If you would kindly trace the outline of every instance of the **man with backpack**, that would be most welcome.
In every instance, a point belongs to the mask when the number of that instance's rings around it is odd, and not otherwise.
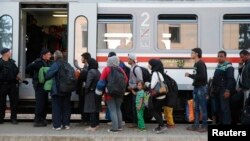
[[[50,51],[46,48],[44,48],[41,52],[41,57],[37,59],[31,63],[26,67],[26,72],[33,75],[32,84],[33,82],[33,87],[35,91],[35,99],[36,101],[35,110],[34,127],[42,127],[47,125],[46,117],[47,113],[48,105],[48,92],[44,90],[44,83],[40,83],[38,80],[38,75],[41,68],[46,67],[50,67],[52,63],[52,61],[50,61],[51,55]]]
[[[137,66],[136,62],[137,58],[136,60],[136,55],[134,54],[128,54],[128,64],[131,65],[129,80],[129,84],[128,88],[130,91],[135,90],[133,91],[137,92],[137,82],[139,81],[143,81],[144,83],[143,78],[143,76],[141,68]],[[133,94],[132,99],[132,103],[131,103],[132,105],[133,125],[129,126],[132,128],[136,128],[137,126],[137,116],[135,103],[136,101],[136,93],[132,94]]]
[[[73,67],[67,62],[63,60],[63,56],[61,51],[57,50],[54,54],[54,59],[55,61],[47,72],[45,76],[46,81],[47,80],[51,79],[53,80],[51,93],[52,101],[52,115],[53,129],[57,131],[58,131],[64,128],[65,129],[70,129],[71,104],[70,101],[72,91],[76,91],[76,84],[75,71]]]
[[[109,57],[107,63],[107,67],[104,68],[96,87],[96,91],[95,91],[97,95],[102,95],[102,94],[104,90],[104,95],[105,101],[106,101],[111,114],[112,128],[107,131],[110,132],[115,132],[122,131],[122,115],[120,107],[122,103],[123,99],[123,96],[125,92],[126,86],[126,84],[128,80],[124,71],[119,66],[119,58],[116,56],[111,56],[113,57]]]

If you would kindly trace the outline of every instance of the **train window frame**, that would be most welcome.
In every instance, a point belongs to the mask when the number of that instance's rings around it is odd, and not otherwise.
[[[87,17],[83,15],[80,15],[76,17],[74,21],[74,53],[73,58],[74,56],[74,61],[77,60],[77,64],[75,61],[74,65],[76,68],[80,67],[82,68],[84,64],[81,63],[81,57],[82,59],[81,54],[83,53],[88,52],[88,40],[89,36],[88,38],[89,26],[89,21]],[[86,50],[85,52],[83,51],[79,52],[80,54],[76,54],[76,47],[77,49],[76,42],[76,29],[77,31],[76,26],[76,24],[77,20],[80,16],[81,17],[85,18],[87,24],[86,28],[87,30],[86,36],[87,35],[86,43],[87,41],[86,45],[87,45],[86,47],[82,46],[81,47],[81,48],[85,48]]]
[[[239,34],[237,34],[238,38],[237,48],[233,48],[231,44],[233,44],[231,41],[228,46],[227,44],[226,46],[225,39],[225,25],[229,25],[230,26],[234,24],[238,24],[240,27],[240,23],[241,24],[246,24],[248,25],[248,29],[249,31],[250,29],[250,14],[242,13],[225,13],[221,15],[221,22],[222,20],[221,27],[222,25],[221,34],[221,48],[228,51],[233,52],[244,49],[250,49],[250,47],[248,48],[241,48],[240,41],[241,33],[240,28],[239,26]],[[248,44],[250,44],[250,37],[246,39],[248,40]],[[242,44],[245,44],[245,42],[243,38]],[[233,35],[232,31],[229,31],[231,35],[232,33]],[[250,36],[250,33],[248,30],[249,33]],[[230,41],[232,40],[230,39],[229,39]]]
[[[6,16],[10,18],[11,22],[11,41],[10,39],[11,44],[9,48],[10,49],[12,50],[13,48],[13,20],[12,16],[11,16],[7,14],[4,14],[0,16],[0,20],[1,19]],[[6,48],[6,47],[5,46],[5,48]],[[1,48],[0,47],[0,49],[1,49]],[[0,54],[0,56],[1,56],[1,55]]]
[[[189,51],[193,48],[199,47],[200,42],[198,41],[200,40],[199,33],[199,15],[197,14],[192,13],[188,14],[182,14],[170,13],[166,14],[158,13],[158,15],[156,19],[156,30],[155,37],[156,45],[155,49],[160,52],[172,52],[172,51],[176,52],[185,51]],[[170,25],[173,25],[173,27],[178,26],[179,26],[182,24],[191,23],[195,23],[196,29],[196,46],[190,47],[186,49],[187,48],[175,49],[168,49],[160,48],[159,45],[159,24],[164,24],[162,23],[166,23]],[[181,30],[179,27],[179,33],[178,33],[180,37],[178,37],[177,41],[173,42],[170,42],[170,44],[174,43],[174,44],[182,41],[180,34],[181,34]],[[167,37],[170,38],[172,37]]]
[[[132,14],[126,14],[128,13],[120,14],[104,13],[100,13],[99,15],[98,13],[97,24],[97,34],[98,32],[97,41],[97,47],[96,47],[98,52],[103,52],[107,53],[111,51],[109,50],[116,51],[114,52],[120,53],[125,52],[123,51],[129,52],[133,51],[135,49],[134,44],[135,46],[134,39],[135,35],[134,30],[134,15]],[[100,29],[99,28],[99,24],[129,24],[130,26],[130,30],[131,32],[125,36],[129,36],[130,40],[129,42],[132,44],[130,48],[128,49],[122,49],[116,48],[114,49],[108,48],[107,42],[105,43],[107,48],[99,48],[99,40],[100,42],[99,33]],[[122,36],[124,35],[119,35]],[[116,36],[115,38],[117,38]]]

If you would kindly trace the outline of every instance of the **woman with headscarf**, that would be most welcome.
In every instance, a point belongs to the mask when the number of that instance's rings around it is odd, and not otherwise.
[[[162,95],[162,96],[155,97],[151,97],[152,99],[152,104],[150,104],[149,109],[154,117],[158,123],[158,127],[156,127],[153,131],[158,134],[163,132],[163,131],[167,129],[167,128],[164,124],[162,114],[162,108],[165,102],[166,95]],[[164,81],[164,79],[163,75],[165,75],[164,72],[164,70],[162,62],[159,60],[154,59],[150,59],[148,63],[150,64],[148,65],[149,69],[151,69],[152,74],[151,78],[151,82],[150,83],[146,82],[146,86],[150,88],[150,89],[154,89],[158,81]]]
[[[106,101],[111,114],[111,116],[112,128],[107,131],[110,132],[115,132],[122,131],[122,114],[120,109],[123,99],[123,97],[112,97],[108,94],[106,86],[107,86],[108,78],[111,73],[111,70],[114,66],[114,68],[118,68],[122,72],[125,79],[124,80],[127,84],[128,80],[128,79],[125,73],[122,68],[119,67],[119,58],[116,56],[111,56],[113,57],[109,57],[107,61],[107,67],[104,68],[100,78],[97,84],[96,90],[96,94],[99,95],[101,95],[104,90],[105,95],[104,93],[105,102]]]
[[[100,73],[98,69],[98,64],[96,60],[92,58],[88,60],[88,64],[87,77],[85,87],[85,96],[84,109],[84,113],[88,113],[90,116],[90,127],[89,127],[84,130],[89,131],[95,131],[96,129],[99,125],[99,113],[101,109],[101,97],[96,95],[95,93],[96,85],[100,77]]]

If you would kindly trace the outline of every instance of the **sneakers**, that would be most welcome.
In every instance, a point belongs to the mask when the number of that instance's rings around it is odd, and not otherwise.
[[[18,121],[15,119],[11,119],[11,123],[14,124],[18,124]]]
[[[66,125],[64,127],[65,130],[69,130],[70,128],[70,126]]]
[[[86,130],[84,131],[92,131],[92,132],[96,131],[96,128],[98,127],[89,127],[84,129]]]
[[[146,131],[146,128],[138,128],[139,132],[142,132]]]
[[[123,128],[119,128],[118,131],[123,131]]]
[[[167,127],[165,126],[159,126],[153,129],[153,131],[157,134],[163,133],[166,129],[167,131]]]
[[[108,129],[107,132],[113,133],[117,133],[118,131],[119,130]]]
[[[47,126],[47,124],[43,122],[35,122],[34,125],[34,127],[43,127]]]
[[[54,127],[51,129],[58,131],[62,130],[62,127],[54,128]]]
[[[199,127],[200,126],[192,125],[186,128],[186,129],[190,131],[198,131]]]
[[[207,132],[207,126],[203,125],[198,129],[198,132],[203,133],[203,132]]]

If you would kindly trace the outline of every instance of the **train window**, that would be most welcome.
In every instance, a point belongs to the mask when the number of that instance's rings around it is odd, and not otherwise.
[[[229,50],[249,49],[250,49],[250,14],[225,14],[223,17],[223,48]]]
[[[192,14],[162,14],[158,16],[158,33],[157,37],[158,43],[158,48],[162,50],[175,50],[182,49],[180,50],[187,49],[191,49],[197,47],[198,41],[198,23],[197,16]]]
[[[87,18],[83,16],[80,16],[76,18],[75,23],[75,50],[75,54],[74,58],[79,62],[81,62],[81,54],[85,52],[87,52],[88,40],[88,22]],[[83,63],[78,63],[81,64]],[[82,67],[81,65],[80,67]]]
[[[13,21],[11,17],[7,15],[4,15],[0,17],[0,49],[3,48],[12,48],[13,44]]]
[[[132,23],[132,15],[126,14],[99,14],[98,17],[98,47],[96,48],[101,49],[114,49],[127,50],[132,49],[133,45],[132,44],[133,37],[132,32],[133,31],[132,28],[133,24]]]

